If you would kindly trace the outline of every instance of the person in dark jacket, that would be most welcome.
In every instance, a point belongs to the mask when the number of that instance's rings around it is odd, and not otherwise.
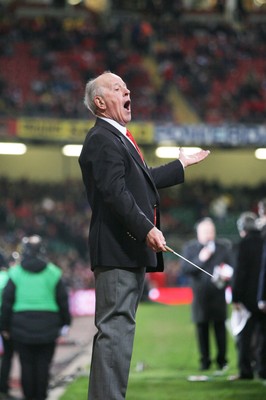
[[[258,304],[259,309],[263,312],[266,313],[266,198],[262,198],[258,203],[258,211],[259,217],[256,222],[256,225],[260,231],[263,240],[263,244],[262,259],[260,275],[259,279],[258,292],[257,296]]]
[[[13,340],[7,339],[2,335],[0,336],[2,337],[3,353],[1,358],[0,379],[0,399],[4,398],[8,398],[9,389],[9,377],[11,369],[14,351]],[[8,281],[9,277],[8,268],[9,270],[9,264],[7,258],[4,253],[0,251],[0,308],[2,303],[2,294],[5,287]]]
[[[251,212],[243,212],[237,221],[237,225],[241,239],[238,246],[236,267],[235,269],[232,287],[232,298],[233,308],[237,310],[243,305],[249,311],[250,315],[244,327],[237,336],[236,340],[238,355],[238,364],[239,374],[229,378],[230,380],[247,379],[253,379],[255,370],[261,378],[266,379],[266,315],[258,308],[257,295],[261,265],[263,242],[260,231],[256,227],[256,223],[257,215]],[[256,357],[254,361],[253,346],[251,346],[256,336]]]
[[[227,367],[227,344],[225,323],[227,315],[227,307],[225,295],[226,283],[218,287],[211,277],[183,260],[181,264],[183,272],[189,276],[193,293],[192,312],[192,319],[195,324],[196,328],[197,339],[200,356],[200,370],[207,370],[211,367],[210,342],[210,328],[214,328],[215,339],[217,348],[216,362],[220,373]],[[191,261],[212,275],[214,274],[215,267],[221,267],[225,264],[231,267],[233,260],[230,243],[216,239],[216,230],[215,225],[211,218],[205,218],[196,225],[197,239],[193,239],[184,245],[183,256]]]
[[[3,292],[2,313],[2,334],[7,338],[11,337],[14,342],[15,348],[19,355],[21,366],[21,382],[24,395],[26,400],[46,400],[49,380],[49,372],[56,345],[56,341],[63,326],[69,326],[71,322],[68,299],[68,294],[61,278],[62,274],[60,269],[45,258],[45,251],[42,240],[38,235],[23,238],[22,242],[21,263],[12,267],[9,280]]]
[[[184,182],[184,169],[205,159],[210,151],[201,150],[190,156],[180,149],[179,159],[157,167],[152,168],[147,165],[135,140],[127,128],[131,118],[131,102],[130,91],[121,77],[110,72],[105,72],[86,83],[85,96],[85,106],[97,117],[95,123],[86,136],[79,159],[79,163],[88,201],[92,212],[89,234],[89,247],[91,266],[94,273],[96,301],[95,322],[97,332],[94,338],[90,374],[88,396],[89,400],[125,400],[136,325],[135,315],[142,295],[146,272],[157,272],[164,270],[163,254],[166,250],[166,240],[160,228],[160,196],[158,190]]]

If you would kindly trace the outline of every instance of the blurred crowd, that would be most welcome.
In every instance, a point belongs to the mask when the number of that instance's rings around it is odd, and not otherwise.
[[[23,236],[37,234],[44,238],[51,260],[62,268],[65,281],[69,288],[76,289],[90,288],[94,284],[89,266],[87,250],[87,240],[90,215],[86,200],[80,193],[83,193],[80,182],[66,182],[62,184],[46,184],[32,183],[26,180],[11,182],[7,179],[1,179],[0,226],[0,246],[11,261],[20,250],[19,245]]]
[[[0,76],[0,91],[2,99],[0,106],[0,115],[13,116],[15,111],[17,115],[69,118],[88,118],[87,113],[83,104],[83,94],[85,83],[88,79],[97,75],[105,70],[110,70],[123,77],[130,87],[134,88],[134,100],[135,118],[140,119],[172,119],[171,107],[163,91],[157,91],[148,69],[144,64],[144,59],[142,55],[146,50],[146,38],[151,32],[152,28],[149,24],[142,21],[131,19],[120,20],[113,17],[109,19],[107,24],[93,14],[87,13],[86,18],[74,19],[60,19],[52,17],[20,18],[16,21],[8,16],[0,21],[1,38],[0,43],[1,56],[0,63],[4,66],[2,76]]]
[[[171,13],[164,10],[160,14],[112,13],[101,17],[86,10],[83,17],[69,18],[61,18],[48,16],[14,17],[13,13],[3,8],[0,19],[0,96],[0,116],[34,116],[68,118],[89,118],[83,104],[83,90],[87,80],[106,70],[110,70],[123,78],[133,93],[133,116],[135,120],[144,120],[182,122],[177,120],[172,91],[178,89],[183,95],[202,121],[209,123],[261,123],[265,121],[266,105],[266,26],[264,22],[253,22],[247,19],[236,25],[225,20],[218,22],[210,15],[204,23],[184,19],[178,9]]]
[[[24,236],[38,234],[45,240],[49,254],[53,262],[62,268],[65,281],[69,288],[76,289],[87,289],[93,287],[94,283],[93,276],[89,267],[90,266],[87,242],[91,211],[87,204],[81,181],[68,181],[61,183],[41,183],[31,182],[25,179],[14,181],[1,177],[0,182],[0,247],[11,261],[19,250],[19,244]],[[168,243],[174,247],[177,251],[181,249],[183,243],[194,235],[195,222],[201,218],[211,216],[215,221],[218,235],[229,239],[233,241],[238,239],[236,221],[242,211],[250,210],[256,212],[258,200],[263,197],[266,187],[262,185],[253,188],[243,187],[225,187],[216,182],[197,181],[169,190],[164,189],[161,194],[162,212],[162,230],[165,234]],[[166,253],[166,284],[172,286],[185,284],[186,282],[180,272],[178,260]]]
[[[265,59],[266,51],[266,34],[265,23],[251,24],[247,23],[238,28],[226,23],[215,23],[209,24],[193,22],[185,24],[173,24],[166,20],[164,25],[160,28],[163,33],[163,41],[157,46],[155,54],[159,70],[163,75],[165,84],[174,85],[179,89],[193,106],[202,120],[207,123],[263,123],[265,119],[266,79],[265,81],[266,63]]]

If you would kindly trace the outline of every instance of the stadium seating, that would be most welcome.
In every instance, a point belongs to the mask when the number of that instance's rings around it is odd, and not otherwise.
[[[173,88],[184,98],[186,103],[197,115],[200,121],[208,123],[263,123],[265,116],[266,93],[265,82],[266,60],[266,35],[264,23],[243,22],[241,26],[235,26],[226,22],[213,22],[210,15],[207,23],[189,21],[185,23],[170,16],[148,20],[136,15],[117,15],[107,24],[87,11],[83,18],[58,18],[47,16],[19,17],[15,19],[8,15],[0,25],[1,40],[0,73],[0,116],[32,115],[66,118],[88,118],[83,105],[83,93],[85,84],[88,79],[105,70],[111,70],[124,78],[132,92],[134,116],[135,120],[171,121],[177,123],[187,123],[187,112],[183,117],[174,112],[176,106],[172,92]]]

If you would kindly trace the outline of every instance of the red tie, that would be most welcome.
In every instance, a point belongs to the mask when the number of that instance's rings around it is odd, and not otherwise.
[[[144,163],[144,158],[142,153],[135,140],[131,133],[127,130],[126,133],[126,135],[134,145],[142,160]]]

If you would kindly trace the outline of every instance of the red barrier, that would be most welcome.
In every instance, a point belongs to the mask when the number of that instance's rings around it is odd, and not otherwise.
[[[180,287],[176,288],[158,287],[159,288],[154,288],[150,290],[149,294],[149,298],[153,301],[160,303],[172,305],[189,304],[192,302],[193,295],[190,287]]]
[[[95,313],[95,293],[94,289],[90,289],[92,290],[83,290],[71,291],[70,294],[69,298],[70,306],[70,311],[72,316],[79,316],[94,315]]]
[[[192,292],[191,288],[187,287],[170,288],[164,287],[160,287],[151,289],[149,293],[149,297],[152,301],[164,304],[173,305],[190,304],[192,301]],[[95,315],[95,292],[93,288],[89,290],[83,290],[71,291],[69,296],[71,316],[78,316]]]

